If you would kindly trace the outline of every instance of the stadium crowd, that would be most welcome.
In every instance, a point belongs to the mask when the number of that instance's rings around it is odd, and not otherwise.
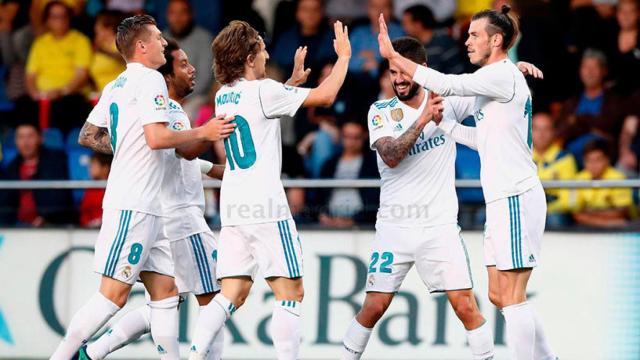
[[[2,148],[1,174],[4,180],[64,180],[107,179],[110,161],[77,145],[78,132],[103,87],[126,68],[115,46],[116,25],[130,13],[149,13],[157,19],[165,37],[175,39],[188,55],[197,72],[197,86],[184,107],[196,127],[207,121],[215,111],[215,92],[219,87],[212,75],[210,43],[222,26],[232,19],[245,20],[262,33],[269,49],[269,77],[283,81],[293,69],[293,54],[298,46],[308,46],[306,64],[312,71],[306,86],[318,84],[330,71],[334,58],[330,20],[341,19],[349,25],[353,54],[343,90],[331,108],[310,108],[282,121],[283,176],[287,178],[326,178],[353,179],[377,177],[375,153],[368,146],[366,113],[374,101],[395,96],[388,77],[388,65],[381,61],[377,40],[377,17],[382,12],[388,20],[391,38],[408,35],[420,40],[427,50],[429,66],[446,73],[474,72],[463,47],[471,14],[482,9],[502,6],[504,0],[264,0],[260,1],[242,0],[0,0],[0,125]],[[522,23],[522,35],[509,55],[513,61],[529,61],[545,71],[544,81],[529,79],[534,98],[533,134],[534,156],[541,180],[604,179],[638,178],[640,145],[639,119],[640,115],[640,6],[637,0],[575,0],[541,1],[515,0],[511,2]],[[59,224],[99,225],[101,190],[0,190],[0,222],[5,225],[36,226]],[[631,189],[547,190],[549,227],[583,226],[598,227],[623,226],[634,222],[638,200]],[[378,200],[378,189],[337,189],[321,190],[292,188],[287,190],[291,208],[298,223],[319,223],[325,226],[342,227],[374,223]],[[481,227],[484,221],[482,190],[460,189],[461,225]],[[457,178],[479,179],[479,158],[475,152],[458,144]],[[215,143],[208,157],[215,163],[225,162],[224,147]],[[215,218],[215,204],[210,215]]]

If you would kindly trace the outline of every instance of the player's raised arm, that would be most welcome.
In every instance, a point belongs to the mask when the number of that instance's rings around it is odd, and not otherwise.
[[[323,82],[318,87],[311,89],[303,104],[304,107],[309,107],[322,106],[327,107],[332,105],[345,79],[347,73],[349,61],[351,56],[351,47],[348,35],[348,31],[347,27],[342,25],[341,21],[335,21],[334,26],[335,38],[333,42],[335,51],[338,58],[331,72]]]
[[[380,54],[404,72],[412,76],[414,81],[428,89],[444,96],[486,96],[499,101],[509,101],[513,96],[513,76],[509,73],[493,68],[483,68],[471,74],[447,75],[422,65],[416,63],[404,57],[393,49],[384,18],[381,14],[379,21],[380,32],[378,36]],[[518,69],[526,75],[530,75],[536,78],[542,78],[543,74],[538,68],[529,63],[519,62]],[[470,29],[470,37],[477,37],[483,35],[478,32],[486,31],[483,26],[479,25],[479,29]],[[506,60],[506,50],[503,55],[497,54],[495,58],[502,56]],[[496,40],[496,46],[502,46],[501,40]],[[476,51],[472,46],[469,51]]]

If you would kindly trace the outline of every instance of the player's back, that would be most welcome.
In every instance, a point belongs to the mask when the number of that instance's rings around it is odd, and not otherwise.
[[[494,200],[522,193],[539,183],[535,164],[532,159],[532,142],[531,133],[532,103],[530,91],[523,75],[511,61],[503,60],[497,63],[485,67],[477,71],[487,71],[495,77],[505,77],[505,84],[510,87],[512,96],[504,101],[492,99],[485,96],[477,96],[474,116],[478,130],[478,150],[481,160],[481,180],[486,201],[490,202]]]
[[[114,156],[102,207],[106,209],[132,210],[161,216],[161,205],[160,192],[162,179],[164,174],[163,155],[161,151],[152,150],[146,143],[143,126],[153,122],[165,122],[168,99],[166,87],[161,74],[140,64],[127,64],[127,69],[105,87],[99,102],[90,115],[88,121],[94,124],[108,129]]]
[[[308,89],[290,87],[269,79],[261,80],[247,80],[241,79],[232,84],[223,86],[217,93],[215,99],[217,115],[235,116],[236,130],[224,143],[227,159],[221,190],[221,218],[223,226],[232,225],[261,223],[283,220],[291,217],[285,192],[280,179],[282,156],[281,134],[279,118],[285,115],[293,116],[308,94]]]

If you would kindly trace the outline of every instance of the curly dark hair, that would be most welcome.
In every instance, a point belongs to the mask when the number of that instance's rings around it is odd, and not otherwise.
[[[232,83],[243,76],[244,72],[244,66],[248,56],[258,54],[262,40],[257,31],[246,22],[242,21],[231,21],[216,37],[213,42],[211,48],[214,56],[213,69],[216,80],[222,84],[228,84]]]

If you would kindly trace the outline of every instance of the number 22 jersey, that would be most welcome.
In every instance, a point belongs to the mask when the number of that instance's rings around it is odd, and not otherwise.
[[[223,141],[227,160],[221,188],[220,213],[222,226],[228,226],[274,222],[292,218],[281,179],[282,153],[280,116],[293,116],[309,94],[309,89],[288,86],[270,79],[254,80],[241,79],[223,87],[216,93],[215,100],[216,115],[234,116],[235,130],[230,137]]]

